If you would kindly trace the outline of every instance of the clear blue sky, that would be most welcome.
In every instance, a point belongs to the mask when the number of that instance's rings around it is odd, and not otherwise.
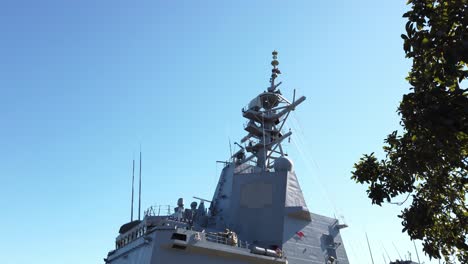
[[[228,143],[244,136],[241,108],[268,85],[272,49],[278,49],[283,93],[291,98],[293,89],[308,99],[294,114],[291,126],[296,129],[292,139],[299,147],[291,144],[286,148],[293,159],[309,208],[314,212],[331,216],[343,216],[350,227],[342,232],[351,263],[370,263],[364,232],[369,235],[376,263],[383,263],[384,247],[393,259],[398,257],[393,242],[402,256],[410,251],[415,260],[413,244],[401,230],[400,219],[396,217],[401,208],[391,205],[371,206],[363,187],[350,181],[352,166],[363,153],[377,152],[381,156],[383,140],[388,133],[399,128],[397,104],[409,86],[404,79],[411,65],[404,57],[400,35],[404,30],[405,1],[384,0],[336,1],[93,1],[4,1],[0,5],[0,173],[2,189],[0,193],[0,257],[3,264],[42,263],[72,264],[99,263],[113,247],[119,226],[130,219],[131,156],[137,156],[141,142],[143,150],[143,208],[156,204],[174,204],[180,196],[190,202],[192,196],[211,198],[221,169],[214,161],[228,159]]]

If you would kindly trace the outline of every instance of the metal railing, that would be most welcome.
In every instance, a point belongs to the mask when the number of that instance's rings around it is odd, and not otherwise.
[[[169,216],[173,214],[173,207],[169,205],[153,205],[155,206],[150,206],[144,213],[145,216]]]
[[[205,241],[210,242],[227,245],[232,246],[236,246],[236,247],[248,249],[248,248],[250,244],[246,241],[237,240],[237,243],[233,243],[232,239],[230,239],[227,237],[226,236],[214,233],[204,233]]]

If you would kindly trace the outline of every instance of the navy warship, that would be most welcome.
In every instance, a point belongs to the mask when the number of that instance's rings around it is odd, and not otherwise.
[[[345,264],[349,263],[340,233],[347,225],[336,219],[309,212],[291,160],[283,149],[282,144],[293,134],[285,129],[285,124],[291,112],[307,99],[303,96],[291,100],[285,99],[278,87],[282,84],[275,81],[281,72],[278,67],[277,52],[273,50],[272,72],[268,88],[253,99],[242,111],[242,116],[247,119],[244,129],[248,134],[236,144],[239,148],[224,164],[212,200],[195,197],[189,208],[185,208],[183,198],[178,199],[176,206],[152,206],[145,211],[142,219],[131,221],[122,225],[115,241],[115,248],[104,258],[105,264],[171,264],[180,263],[213,264],[217,263],[238,264],[244,263],[259,264],[304,264],[308,263],[327,264]]]

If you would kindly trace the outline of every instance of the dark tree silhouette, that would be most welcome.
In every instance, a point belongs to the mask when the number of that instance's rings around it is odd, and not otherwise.
[[[403,128],[401,134],[396,131],[387,136],[384,148],[387,157],[379,161],[374,154],[365,155],[355,164],[352,179],[359,183],[370,185],[367,193],[373,204],[381,205],[383,201],[392,202],[396,196],[411,196],[411,204],[402,210],[401,216],[403,229],[413,239],[423,240],[423,250],[432,258],[444,258],[448,263],[453,255],[462,263],[468,263],[468,211],[467,207],[468,173],[468,91],[466,84],[468,73],[468,0],[443,1],[439,0],[409,0],[410,10],[402,16],[407,18],[406,33],[401,35],[404,41],[403,47],[407,58],[412,58],[413,64],[407,79],[411,87],[409,93],[404,95],[398,109]]]

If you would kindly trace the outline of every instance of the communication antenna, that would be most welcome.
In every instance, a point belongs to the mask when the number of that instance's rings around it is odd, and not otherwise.
[[[386,254],[389,260],[389,262],[391,262],[391,258],[388,253],[385,247],[382,243],[381,241],[382,248],[383,246],[384,251]]]
[[[373,256],[372,253],[368,238],[367,233],[366,234],[366,238],[370,254],[372,262],[372,264],[374,264]]]
[[[394,243],[393,241],[392,244],[397,252],[400,259],[401,260],[403,260],[397,248]]]
[[[134,180],[135,164],[135,159],[133,159],[132,177],[132,189],[131,206],[131,221],[133,221],[133,215],[134,199]]]
[[[229,145],[230,153],[230,157],[234,156],[233,155],[231,142],[230,137],[228,137]]]
[[[418,264],[420,264],[420,261],[418,252],[416,246],[414,239],[413,242],[416,254],[418,262]]]
[[[141,203],[141,180],[142,164],[142,159],[141,144],[140,146],[140,153],[139,170],[139,198],[138,215],[138,220],[140,220]]]

